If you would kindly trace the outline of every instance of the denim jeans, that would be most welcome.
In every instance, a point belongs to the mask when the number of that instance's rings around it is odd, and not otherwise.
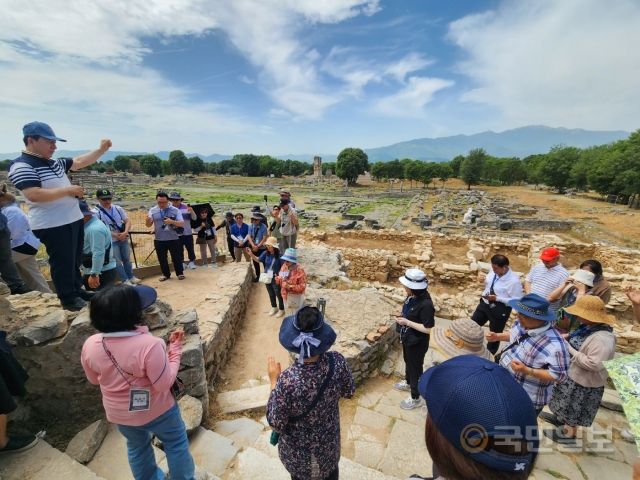
[[[117,425],[119,430],[126,439],[128,458],[133,475],[136,480],[164,480],[164,475],[161,469],[157,466],[152,447],[152,434],[156,435],[163,443],[169,468],[170,475],[172,480],[193,480],[195,468],[193,459],[188,449],[189,446],[185,427],[176,403],[172,408],[152,421],[142,426],[135,426]]]
[[[115,260],[116,260],[116,267],[119,277],[123,282],[132,278],[133,276],[132,265],[130,259],[130,253],[129,238],[125,240],[119,241],[112,241],[112,248]]]

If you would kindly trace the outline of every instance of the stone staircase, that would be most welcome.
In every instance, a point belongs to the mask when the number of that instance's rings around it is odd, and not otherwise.
[[[6,455],[0,458],[0,480],[101,480],[106,480],[101,476],[97,475],[94,471],[79,463],[66,454],[56,449],[41,439],[36,446],[31,449],[21,453]]]

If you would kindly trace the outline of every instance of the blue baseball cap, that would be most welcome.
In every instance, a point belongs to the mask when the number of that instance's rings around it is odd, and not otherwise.
[[[32,136],[37,136],[45,138],[49,140],[54,140],[64,142],[66,142],[66,140],[56,136],[52,128],[48,124],[41,122],[35,121],[27,124],[23,126],[23,137]]]
[[[135,289],[136,293],[140,299],[141,309],[144,310],[151,306],[157,299],[157,292],[154,288],[144,285],[137,285],[130,287]]]
[[[536,412],[528,395],[507,370],[495,363],[474,355],[464,355],[455,357],[427,370],[419,380],[419,392],[425,399],[431,420],[441,434],[456,448],[476,461],[492,469],[510,472],[525,471],[534,460],[539,443]],[[509,455],[491,449],[489,441],[492,437],[499,445],[528,443],[528,451]]]
[[[538,320],[550,322],[556,319],[556,314],[550,308],[550,302],[539,295],[535,294],[528,294],[519,299],[509,300],[508,305],[518,312],[528,317]]]

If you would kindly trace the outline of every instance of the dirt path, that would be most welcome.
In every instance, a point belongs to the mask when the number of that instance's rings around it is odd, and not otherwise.
[[[283,317],[272,317],[267,314],[271,307],[265,285],[254,282],[241,331],[230,355],[229,360],[221,374],[223,381],[222,390],[232,390],[239,389],[246,382],[252,379],[259,380],[267,374],[266,361],[268,355],[273,355],[282,365],[283,371],[289,364],[289,353],[281,347],[278,338],[279,330]]]

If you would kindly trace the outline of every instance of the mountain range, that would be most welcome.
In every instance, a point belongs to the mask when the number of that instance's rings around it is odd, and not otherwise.
[[[447,161],[458,155],[465,155],[473,148],[482,148],[490,155],[500,157],[524,157],[534,154],[547,153],[553,146],[562,145],[582,148],[614,142],[628,137],[631,132],[621,131],[602,131],[578,129],[556,128],[544,126],[527,126],[499,132],[488,131],[470,135],[460,135],[432,138],[422,138],[405,141],[391,145],[374,148],[364,148],[371,162],[408,158],[433,161]],[[232,154],[215,154],[205,155],[197,153],[186,153],[187,157],[198,156],[206,162],[216,162],[232,158]],[[312,162],[314,154],[275,154],[275,158]],[[109,151],[101,159],[105,161],[110,160],[119,155],[130,155],[141,154],[145,152]],[[74,157],[86,151],[57,150],[56,157]],[[326,163],[336,161],[337,152],[332,154],[319,154]],[[13,158],[19,156],[18,152],[0,153],[0,159]],[[154,154],[165,160],[169,158],[169,151],[159,151]]]

